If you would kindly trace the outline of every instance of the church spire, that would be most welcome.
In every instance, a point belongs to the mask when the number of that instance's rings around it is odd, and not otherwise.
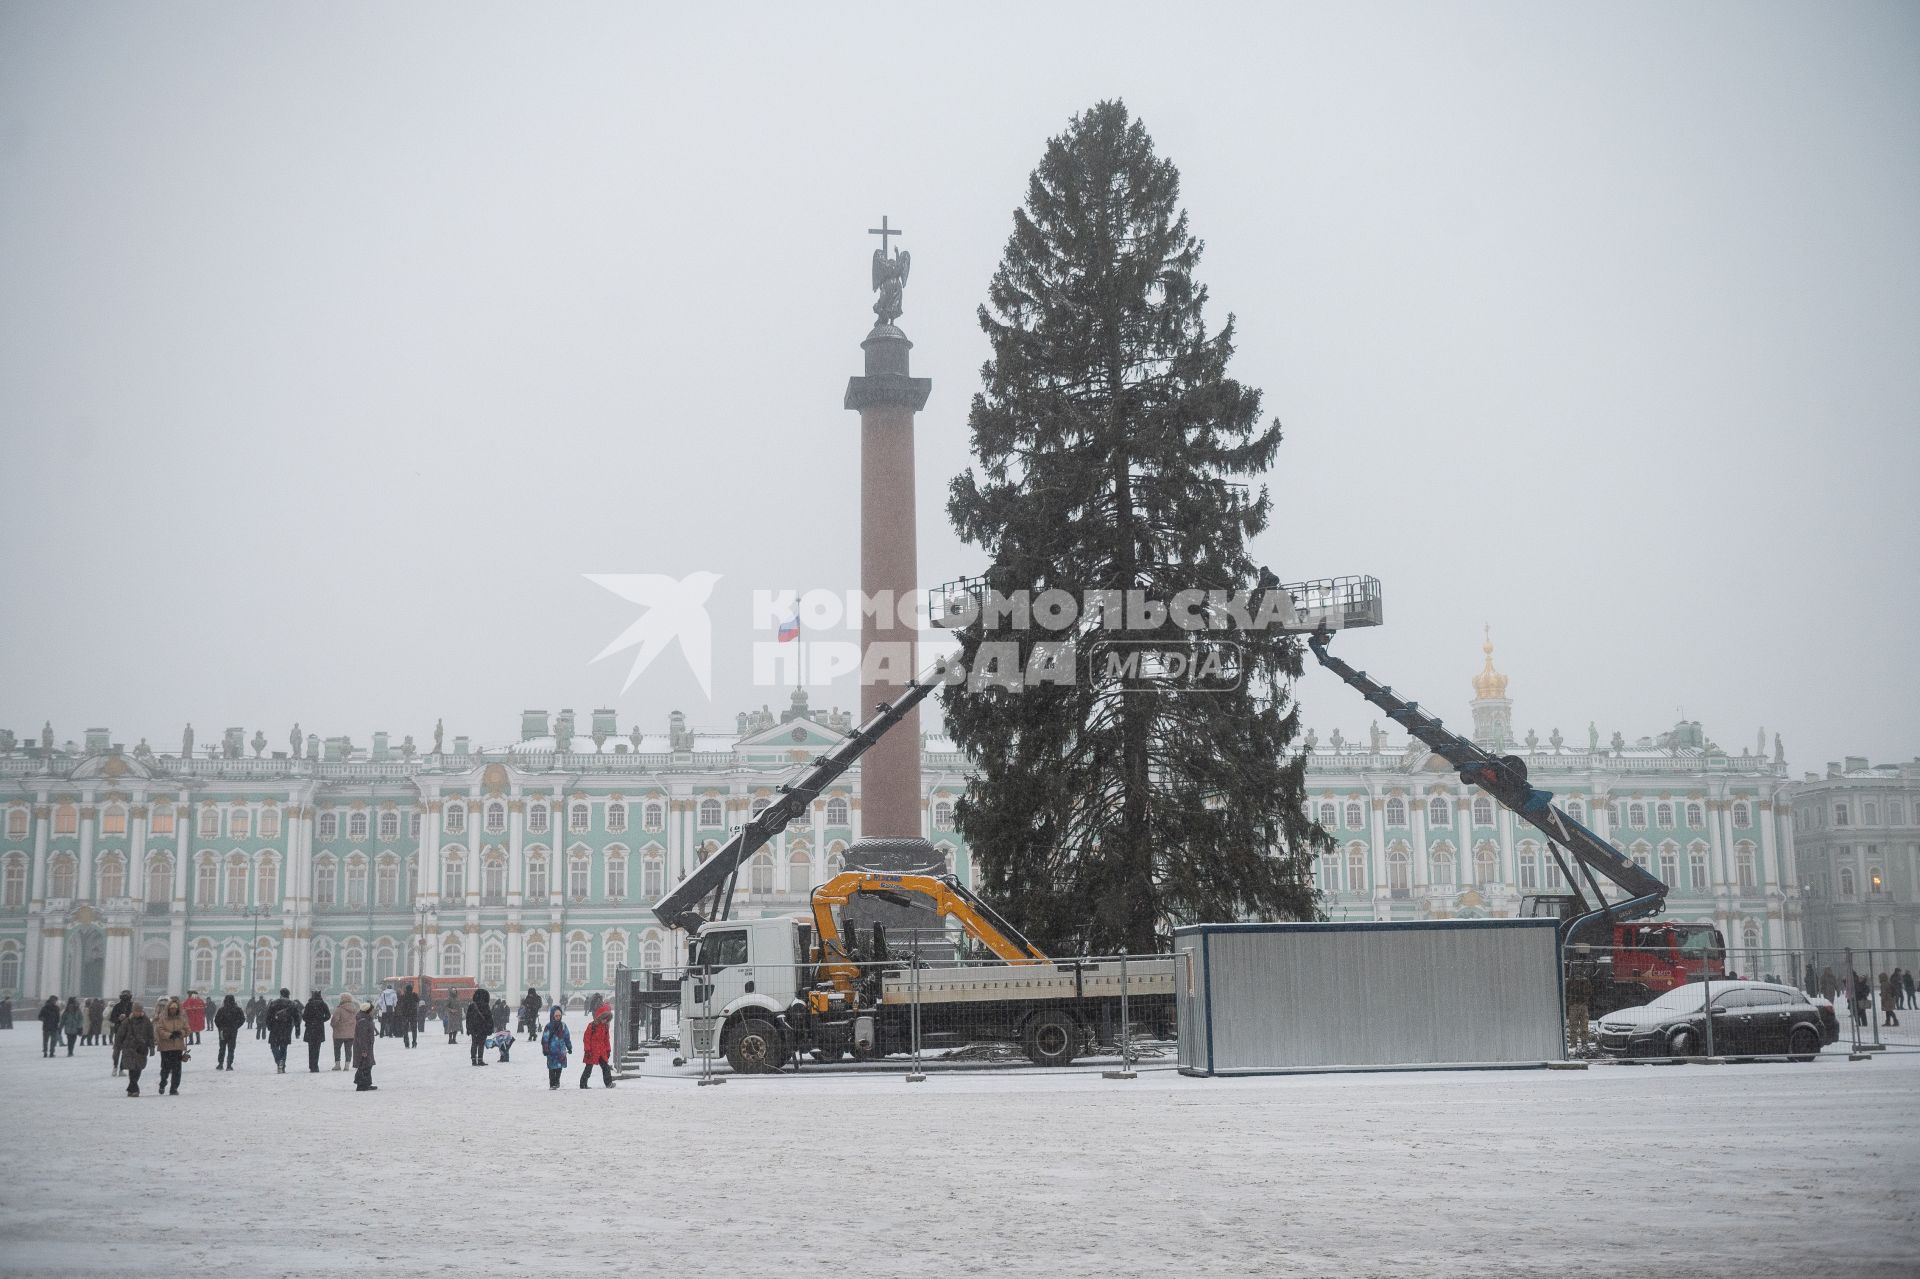
[[[1493,663],[1493,646],[1488,625],[1485,632],[1482,649],[1484,658],[1483,669],[1472,679],[1475,696],[1471,706],[1474,724],[1473,737],[1476,743],[1490,750],[1504,750],[1512,746],[1511,704],[1506,695],[1509,678],[1496,670]]]

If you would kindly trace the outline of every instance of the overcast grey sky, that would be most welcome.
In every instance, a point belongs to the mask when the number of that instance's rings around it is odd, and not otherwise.
[[[1285,578],[1370,571],[1386,584],[1389,626],[1342,642],[1344,655],[1461,724],[1489,622],[1522,731],[1659,733],[1684,710],[1733,750],[1780,730],[1796,769],[1855,752],[1886,761],[1920,755],[1920,682],[1914,675],[1920,419],[1920,8],[1907,4],[726,6],[10,5],[0,8],[0,455],[7,519],[0,725],[76,738],[88,724],[172,750],[189,718],[204,744],[227,725],[352,734],[513,736],[521,707],[611,706],[653,728],[675,707],[710,725],[781,694],[750,683],[750,590],[854,584],[858,421],[840,402],[871,318],[866,229],[888,214],[915,257],[903,323],[934,393],[919,421],[920,572],[927,583],[982,567],[945,522],[946,481],[968,462],[965,414],[987,347],[973,319],[1044,141],[1094,100],[1122,96],[1178,166],[1216,311],[1239,316],[1237,372],[1288,428],[1272,480],[1278,517],[1258,550]],[[716,571],[713,702],[671,654],[622,696],[626,661],[588,662],[636,613],[582,574]],[[1309,724],[1363,733],[1372,708],[1319,673],[1301,686]],[[814,699],[852,704],[850,680]]]

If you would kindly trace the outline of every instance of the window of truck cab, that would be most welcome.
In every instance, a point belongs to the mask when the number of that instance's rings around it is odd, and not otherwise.
[[[717,969],[746,964],[749,960],[748,936],[746,930],[728,930],[708,934],[700,939],[699,950],[693,962],[700,966]]]

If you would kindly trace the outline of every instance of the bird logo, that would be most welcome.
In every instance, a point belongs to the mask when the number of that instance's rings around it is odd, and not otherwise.
[[[639,646],[621,691],[626,692],[655,659],[675,640],[705,695],[711,698],[711,623],[705,606],[721,575],[701,570],[679,580],[662,574],[584,574],[588,580],[647,610],[591,660],[595,663],[635,645]]]

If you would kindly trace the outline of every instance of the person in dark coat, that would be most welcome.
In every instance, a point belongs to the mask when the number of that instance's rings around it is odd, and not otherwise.
[[[0,1029],[13,1029],[13,1007],[11,995],[0,996]]]
[[[536,989],[530,986],[520,1005],[520,1029],[524,1031],[529,1041],[536,1039],[539,1033],[539,1021],[541,1001]]]
[[[123,1067],[118,1050],[119,1037],[118,1033],[121,1023],[130,1015],[133,1003],[130,991],[123,990],[115,1004],[108,1014],[108,1025],[107,1032],[109,1044],[113,1047],[112,1060],[112,1073],[115,1077],[121,1074]]]
[[[493,1019],[490,993],[484,988],[477,988],[465,1011],[465,1028],[470,1040],[472,1065],[486,1066],[484,1058],[485,1042],[493,1030]]]
[[[115,1053],[128,1079],[126,1094],[130,1097],[140,1097],[139,1079],[155,1042],[153,1027],[140,1004],[135,1002],[130,1005],[128,1013],[117,1025],[115,1035]]]
[[[288,1048],[301,1021],[301,1005],[291,999],[288,988],[282,988],[279,997],[270,1004],[261,1022],[267,1027],[269,1045],[278,1073],[285,1073]]]
[[[395,1011],[401,1022],[401,1034],[405,1048],[417,1046],[418,1036],[420,997],[411,983],[407,983],[397,1002]]]
[[[503,997],[498,997],[493,1000],[491,1011],[492,1017],[492,1031],[496,1032],[508,1029],[512,1018],[512,1010]]]
[[[213,1023],[217,1033],[217,1053],[216,1070],[232,1071],[238,1033],[246,1021],[246,1015],[232,994],[228,994],[213,1016]]]
[[[461,1026],[462,1012],[454,996],[449,992],[440,1008],[440,1017],[444,1031],[447,1035],[449,1044],[456,1044]]]
[[[72,1058],[75,1046],[84,1030],[85,1014],[78,997],[70,997],[60,1017],[60,1031],[64,1035],[66,1047],[66,1055]]]
[[[376,1033],[372,1003],[363,1003],[356,1021],[354,1036],[355,1091],[376,1091],[378,1086],[372,1083],[372,1069],[375,1064],[374,1049]]]
[[[57,996],[50,995],[39,1011],[39,1018],[42,1028],[43,1035],[42,1056],[49,1058],[53,1057],[58,1043],[62,1013]]]
[[[310,1072],[319,1074],[321,1050],[325,1044],[332,1013],[319,990],[314,990],[301,1013],[304,1029],[303,1038],[307,1045]]]
[[[82,1042],[92,1046],[101,1042],[103,1035],[103,1025],[106,1007],[104,999],[96,996],[85,1001],[86,1025]]]
[[[269,1003],[263,995],[256,994],[249,1002],[247,1008],[249,1025],[256,1029],[256,1039],[266,1039],[269,1033],[268,1018]]]

